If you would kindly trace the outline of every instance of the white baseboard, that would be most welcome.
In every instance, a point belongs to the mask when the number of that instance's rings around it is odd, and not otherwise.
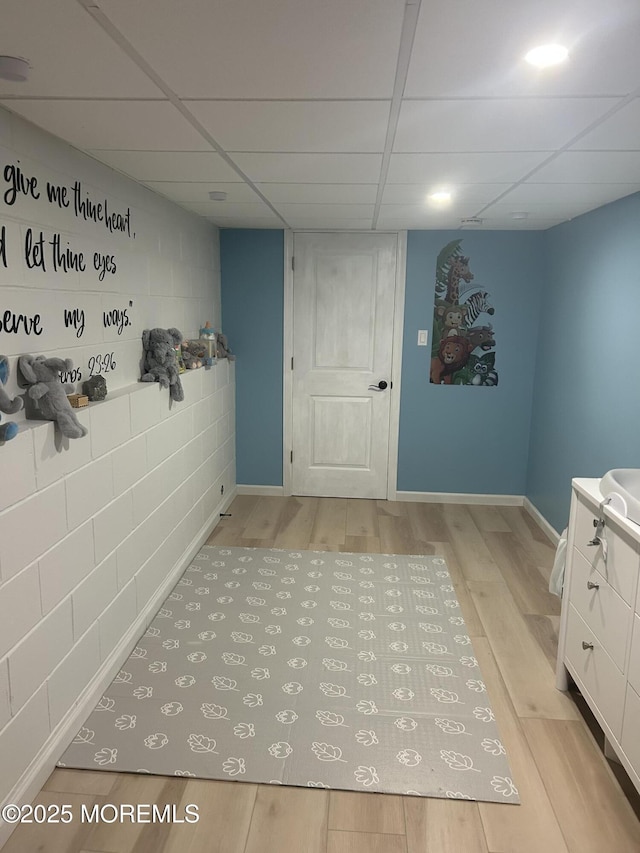
[[[395,500],[400,501],[415,502],[465,504],[523,506],[524,497],[519,495],[499,495],[464,493],[445,493],[431,492],[397,491]]]
[[[237,485],[237,494],[242,495],[273,496],[284,496],[284,486],[251,485],[242,484],[244,485]]]
[[[96,704],[103,692],[113,679],[178,579],[205,542],[220,519],[220,513],[225,511],[236,495],[236,489],[232,489],[196,535],[187,549],[114,650],[105,661],[91,681],[83,691],[74,705],[51,733],[47,740],[7,797],[6,803],[27,804],[35,798],[56,766],[58,760]],[[15,824],[11,825],[0,821],[0,849],[4,845],[15,828]]]
[[[525,497],[524,500],[523,507],[550,540],[554,546],[557,546],[561,535],[556,531],[529,499]]]

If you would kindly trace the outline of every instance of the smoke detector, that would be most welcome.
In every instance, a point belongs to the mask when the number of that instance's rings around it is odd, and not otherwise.
[[[0,79],[15,82],[26,82],[29,76],[30,66],[28,61],[23,58],[3,55],[0,58]]]

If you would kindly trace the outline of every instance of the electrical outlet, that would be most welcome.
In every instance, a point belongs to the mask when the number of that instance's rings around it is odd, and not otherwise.
[[[428,330],[418,330],[418,337],[417,346],[427,346],[428,340]]]

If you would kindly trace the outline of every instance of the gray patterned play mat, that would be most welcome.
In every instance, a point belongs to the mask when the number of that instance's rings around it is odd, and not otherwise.
[[[431,556],[382,555],[205,546],[193,561],[64,755],[60,766],[332,788],[515,803],[519,800],[484,684],[444,559]]]

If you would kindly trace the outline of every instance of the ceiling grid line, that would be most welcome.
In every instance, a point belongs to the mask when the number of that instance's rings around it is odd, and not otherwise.
[[[222,158],[262,200],[278,218],[286,229],[290,227],[287,221],[272,204],[254,184],[249,177],[234,161],[183,104],[176,94],[155,71],[152,67],[114,25],[98,6],[90,0],[77,0],[80,4],[105,31],[114,41],[136,64],[166,95],[168,100],[187,120],[201,135]]]
[[[421,0],[408,0],[405,6],[400,39],[394,84],[383,154],[377,193],[372,221],[372,229],[376,231],[385,186],[398,125],[403,96],[406,84],[421,5]]]

